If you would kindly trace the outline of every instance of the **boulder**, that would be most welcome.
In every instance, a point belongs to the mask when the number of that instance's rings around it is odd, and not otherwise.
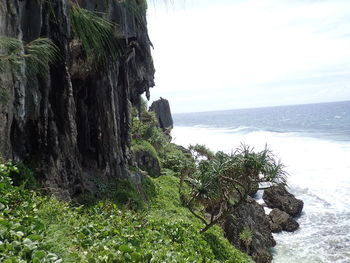
[[[147,172],[151,177],[157,177],[161,175],[161,170],[159,161],[157,157],[149,151],[145,149],[137,149],[134,153],[135,162],[136,162],[138,167],[143,170]]]
[[[160,128],[162,128],[164,130],[172,129],[173,127],[173,121],[168,100],[161,98],[160,99],[153,102],[149,110],[155,112],[157,118],[159,123]]]
[[[278,227],[273,230],[277,230],[281,229],[285,231],[292,232],[298,229],[299,228],[299,224],[288,214],[285,212],[275,208],[270,212],[269,216],[271,220],[270,226],[271,224],[275,225],[280,226],[280,228]]]
[[[266,215],[263,207],[252,198],[248,197],[246,202],[239,207],[224,221],[222,225],[225,235],[232,244],[236,247],[250,255],[257,263],[269,263],[272,259],[270,248],[276,245],[276,243],[272,235],[270,228],[269,219]],[[242,240],[240,236],[245,229],[249,229],[251,232],[251,238],[248,243],[247,240]]]
[[[286,212],[288,214],[293,217],[299,216],[300,215],[303,208],[303,201],[294,197],[294,195],[290,194],[284,187],[280,186],[273,186],[270,188],[265,190],[263,195],[263,199],[266,204],[269,208],[277,208],[282,211]]]
[[[270,228],[272,233],[278,233],[282,231],[282,229],[281,225],[277,224],[271,220],[270,216],[269,218]]]

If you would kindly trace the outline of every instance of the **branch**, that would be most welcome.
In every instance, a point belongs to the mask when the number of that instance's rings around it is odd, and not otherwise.
[[[186,204],[186,205],[189,210],[194,216],[200,220],[206,225],[208,224],[206,220],[195,212],[194,211],[191,206],[191,204],[190,206],[191,202],[195,199],[194,198],[193,196],[192,199],[187,203]]]
[[[206,232],[209,228],[216,224],[220,221],[225,218],[230,214],[237,208],[246,200],[247,196],[247,194],[243,195],[240,191],[239,189],[234,186],[234,188],[238,191],[241,196],[241,199],[231,207],[227,209],[227,210],[223,212],[217,217],[203,228],[200,232],[202,233]]]

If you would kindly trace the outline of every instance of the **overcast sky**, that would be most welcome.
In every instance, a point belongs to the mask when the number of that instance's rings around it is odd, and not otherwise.
[[[155,0],[155,5],[149,4],[148,19],[150,37],[154,45],[153,56],[156,69],[156,85],[151,91],[151,99],[166,98],[170,101],[172,112],[190,112],[309,103],[345,100],[350,100],[350,0],[322,1],[292,0],[288,1],[272,0],[214,0],[173,0],[173,4],[164,5],[163,0]]]

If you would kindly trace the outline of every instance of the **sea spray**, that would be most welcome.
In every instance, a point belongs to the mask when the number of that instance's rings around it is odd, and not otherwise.
[[[284,111],[283,116],[278,116],[278,111],[274,110],[273,116],[265,111],[260,112],[261,116],[255,111],[256,126],[252,125],[248,126],[246,122],[232,124],[220,120],[220,114],[216,113],[216,118],[207,118],[215,121],[212,126],[207,122],[201,123],[205,118],[204,112],[196,122],[195,115],[191,115],[192,120],[189,125],[185,127],[186,121],[181,119],[185,115],[175,116],[175,127],[172,133],[175,142],[184,146],[197,143],[206,145],[213,150],[221,150],[228,152],[243,143],[253,146],[257,150],[263,149],[266,144],[283,162],[289,175],[288,183],[291,191],[296,197],[304,200],[304,211],[298,220],[301,228],[293,233],[282,233],[274,235],[278,245],[273,250],[275,263],[310,263],[319,262],[326,263],[331,262],[341,263],[350,262],[350,161],[350,122],[343,120],[350,115],[350,107],[336,107],[341,113],[333,112],[325,103],[323,111],[329,113],[316,119],[311,119],[315,114],[307,114],[308,110],[312,111],[316,106],[308,107],[304,104],[301,109],[293,108],[292,114],[299,111],[299,129],[294,116],[288,116]],[[275,125],[283,128],[272,132],[269,124],[265,129],[260,121],[262,118],[264,123],[268,123],[268,118],[279,118],[283,125]],[[289,120],[293,120],[289,130],[288,126]],[[227,119],[229,116],[225,115],[221,118]],[[314,127],[323,127],[318,130]],[[253,125],[253,120],[248,121]],[[323,107],[317,105],[318,109]],[[240,116],[243,121],[244,116]]]

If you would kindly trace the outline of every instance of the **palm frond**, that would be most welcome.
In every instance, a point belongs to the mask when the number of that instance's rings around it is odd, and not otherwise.
[[[29,72],[29,75],[33,76],[37,74],[41,75],[45,73],[49,70],[49,66],[57,61],[60,55],[59,49],[50,39],[44,38],[38,38],[29,43],[24,46],[25,55],[25,59],[27,67],[27,71]]]
[[[147,1],[145,0],[124,0],[122,3],[126,10],[131,14],[132,14],[135,20],[136,26],[140,28],[142,30],[144,30],[146,26],[145,25],[144,21],[145,19],[143,15],[143,11],[141,10],[147,9]]]
[[[118,57],[121,53],[122,47],[119,41],[118,37],[115,32],[116,24],[113,23],[99,16],[101,15],[79,7],[77,4],[71,2],[70,7],[71,8],[70,12],[71,16],[72,28],[76,38],[80,40],[84,50],[87,56],[97,58],[102,60],[105,62],[110,58],[114,59]]]
[[[0,72],[2,72],[11,64],[17,68],[19,64],[23,62],[23,44],[21,40],[15,38],[7,37],[0,37]]]
[[[22,41],[18,39],[9,37],[0,37],[0,43],[1,49],[5,52],[10,52],[16,49],[21,48],[22,44]]]
[[[57,46],[51,40],[47,38],[39,38],[25,44],[20,40],[15,38],[5,37],[0,37],[0,72],[4,71],[8,68],[12,70],[16,71],[20,70],[20,66],[25,64],[26,66],[27,77],[32,77],[38,75],[36,74],[43,75],[48,71],[49,67],[52,63],[56,62],[59,57],[59,50]]]

